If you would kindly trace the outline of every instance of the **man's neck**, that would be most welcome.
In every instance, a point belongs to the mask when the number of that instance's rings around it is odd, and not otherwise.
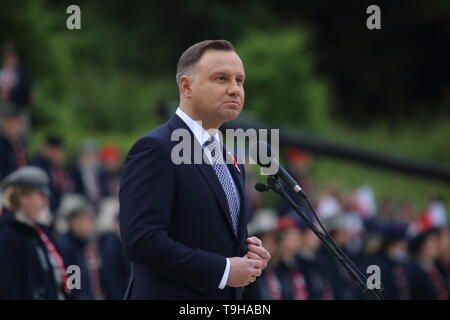
[[[185,113],[193,120],[197,122],[200,122],[202,126],[204,129],[213,134],[217,131],[221,124],[214,124],[210,121],[206,120],[200,115],[196,113],[192,110],[192,108],[187,107],[180,104],[179,108]],[[210,131],[207,130],[212,130]]]
[[[14,213],[16,220],[20,222],[29,226],[34,226],[36,223],[35,219],[31,218],[30,215],[24,213],[23,211],[19,210]]]

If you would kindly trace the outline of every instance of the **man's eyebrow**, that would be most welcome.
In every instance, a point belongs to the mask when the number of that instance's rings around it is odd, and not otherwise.
[[[211,76],[218,75],[226,75],[231,73],[229,72],[220,70],[218,71],[214,71],[211,75]],[[239,74],[239,77],[244,78],[245,78],[245,74]]]

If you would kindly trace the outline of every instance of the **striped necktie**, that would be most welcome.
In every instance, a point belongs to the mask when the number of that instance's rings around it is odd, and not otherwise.
[[[212,166],[221,185],[225,193],[227,201],[231,215],[231,218],[235,234],[237,234],[238,230],[239,215],[240,207],[240,200],[239,195],[230,173],[223,159],[219,142],[212,136],[202,145],[209,151],[211,155],[211,162]]]

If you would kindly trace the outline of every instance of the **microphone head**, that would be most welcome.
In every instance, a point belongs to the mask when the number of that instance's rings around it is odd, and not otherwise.
[[[264,192],[269,190],[269,189],[265,184],[261,183],[260,184],[259,182],[255,184],[255,189],[260,192]]]
[[[260,166],[262,167],[266,167],[266,168],[271,166],[272,159],[276,158],[275,157],[275,155],[272,150],[271,145],[266,142],[262,141],[260,141],[252,146],[250,153],[251,158]]]

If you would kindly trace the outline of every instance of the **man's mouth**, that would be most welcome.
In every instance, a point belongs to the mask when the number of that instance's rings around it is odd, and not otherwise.
[[[237,106],[241,106],[240,105],[238,101],[226,101],[225,104],[233,104]]]

